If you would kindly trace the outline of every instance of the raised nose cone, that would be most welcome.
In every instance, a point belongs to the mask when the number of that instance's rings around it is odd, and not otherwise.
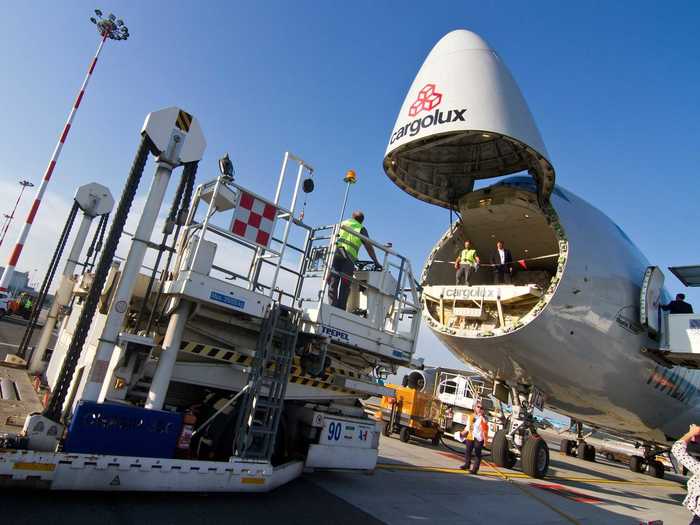
[[[504,63],[480,36],[467,30],[455,30],[444,36],[431,51],[419,71],[402,106],[389,140],[384,161],[384,168],[388,176],[403,190],[420,199],[445,207],[455,207],[458,199],[473,189],[475,180],[491,178],[527,170],[536,179],[541,203],[547,202],[554,185],[555,174],[542,139],[520,90]]]

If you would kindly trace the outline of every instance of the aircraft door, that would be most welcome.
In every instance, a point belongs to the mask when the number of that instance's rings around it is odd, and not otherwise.
[[[640,323],[647,328],[649,335],[657,339],[660,334],[661,330],[661,324],[660,301],[664,283],[664,275],[660,268],[655,266],[648,266],[645,272],[640,295]]]

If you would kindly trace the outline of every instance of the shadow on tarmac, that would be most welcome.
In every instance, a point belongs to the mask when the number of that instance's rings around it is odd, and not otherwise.
[[[45,523],[106,525],[144,524],[149,525],[165,524],[174,525],[207,525],[221,523],[241,525],[291,524],[296,525],[307,525],[311,523],[332,523],[336,525],[378,525],[382,522],[304,478],[300,478],[269,493],[259,494],[211,494],[100,492],[63,492],[4,490],[0,492],[0,515],[3,523],[18,525]]]

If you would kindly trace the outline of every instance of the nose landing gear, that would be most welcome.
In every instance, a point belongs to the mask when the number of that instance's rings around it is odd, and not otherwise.
[[[524,385],[519,385],[510,389],[513,402],[513,412],[511,416],[506,422],[504,428],[495,433],[492,444],[492,458],[496,466],[511,469],[515,464],[520,456],[523,473],[534,478],[543,478],[547,473],[550,461],[549,448],[544,439],[538,434],[533,415],[535,398],[541,394],[530,386]]]

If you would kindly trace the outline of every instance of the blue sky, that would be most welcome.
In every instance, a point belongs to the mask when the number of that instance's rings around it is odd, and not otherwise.
[[[700,42],[697,35],[700,9],[698,2],[464,2],[155,2],[4,2],[0,6],[3,23],[0,86],[4,124],[0,129],[0,184],[3,212],[8,212],[20,177],[38,183],[99,38],[88,19],[95,6],[125,19],[133,36],[126,42],[109,42],[98,65],[52,181],[46,203],[19,268],[41,270],[76,186],[97,179],[119,196],[139,138],[138,132],[147,112],[175,104],[198,116],[209,144],[199,171],[199,181],[215,176],[218,156],[229,151],[242,184],[264,195],[272,195],[283,151],[289,150],[308,160],[316,169],[317,192],[310,196],[308,222],[329,223],[337,219],[343,188],[340,180],[346,168],[355,168],[361,181],[352,190],[351,207],[364,209],[370,234],[408,255],[418,273],[430,248],[448,225],[448,214],[401,193],[383,173],[381,164],[388,137],[405,94],[425,56],[442,35],[453,29],[468,28],[482,35],[507,63],[530,105],[556,169],[559,183],[599,207],[618,223],[653,262],[663,267],[700,262],[697,244],[700,149]],[[450,355],[426,334],[421,341],[421,354],[437,364],[455,365]],[[17,231],[14,227],[0,251],[0,260],[5,261]],[[667,274],[670,292],[680,291],[680,283]],[[700,292],[687,293],[700,308]]]

